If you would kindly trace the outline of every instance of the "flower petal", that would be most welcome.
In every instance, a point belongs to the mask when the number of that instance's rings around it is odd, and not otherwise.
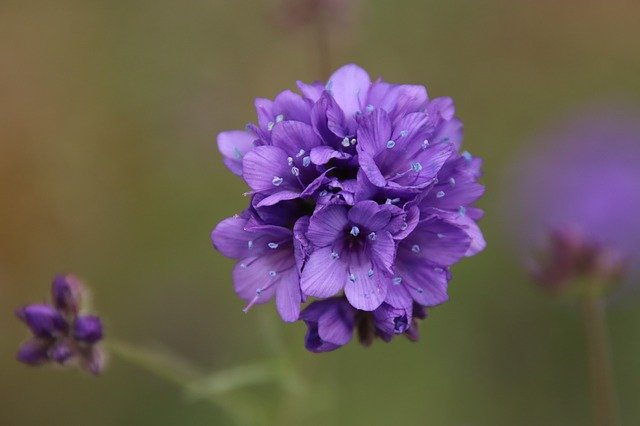
[[[302,301],[299,276],[298,275],[297,268],[290,268],[290,269],[282,273],[278,284],[276,288],[276,307],[282,319],[286,322],[292,322],[298,320],[300,312],[300,305]]]
[[[236,175],[242,175],[242,160],[245,154],[254,148],[255,135],[249,132],[240,130],[221,132],[217,137],[217,144],[220,152],[224,158],[223,160],[226,166]]]
[[[288,162],[288,156],[286,152],[280,148],[272,146],[260,146],[255,148],[244,156],[243,165],[243,176],[248,185],[254,190],[259,191],[268,191],[272,193],[284,190],[297,190],[300,188],[298,183],[292,174]]]
[[[323,247],[331,245],[338,240],[340,236],[344,234],[345,230],[348,225],[348,217],[347,208],[342,205],[337,205],[329,205],[314,213],[310,220],[309,230],[307,236],[310,242],[317,247]]]
[[[376,109],[372,112],[362,116],[358,119],[359,125],[357,132],[357,147],[358,153],[366,153],[373,157],[378,153],[386,149],[388,141],[390,140],[392,132],[391,123],[387,113],[381,109]]]
[[[376,232],[382,229],[389,224],[392,216],[390,210],[382,209],[375,201],[369,200],[356,203],[349,211],[348,216],[349,220],[353,223],[366,227],[367,230]]]
[[[301,152],[306,153],[310,152],[312,148],[321,144],[322,142],[310,125],[297,121],[284,121],[275,126],[272,132],[272,145],[280,148],[290,156],[295,157]]]
[[[462,259],[467,251],[471,242],[470,238],[464,230],[459,227],[438,219],[421,221],[411,234],[399,244],[406,250],[413,254],[412,259],[428,262],[435,265],[448,266],[452,265]]]
[[[373,311],[384,301],[387,291],[387,286],[379,270],[374,270],[373,266],[369,260],[360,252],[352,252],[350,257],[349,266],[349,278],[344,288],[345,294],[351,305],[358,309],[366,311]]]
[[[301,275],[301,288],[303,293],[307,295],[324,298],[332,296],[338,293],[344,286],[347,279],[347,263],[339,257],[342,253],[335,253],[331,247],[325,247],[316,250],[309,256]]]
[[[365,70],[354,64],[349,64],[340,68],[332,74],[327,83],[327,88],[343,111],[348,120],[364,107],[364,103],[371,83],[369,76]]]

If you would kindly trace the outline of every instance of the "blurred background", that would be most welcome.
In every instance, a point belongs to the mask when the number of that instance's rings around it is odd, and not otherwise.
[[[242,314],[243,303],[233,292],[230,274],[233,262],[212,250],[208,234],[218,221],[245,208],[244,183],[225,169],[215,143],[216,133],[254,122],[253,98],[274,96],[299,81],[325,79],[317,53],[316,31],[288,12],[292,6],[280,0],[104,1],[87,0],[33,1],[0,1],[0,424],[5,425],[224,425],[233,424],[221,407],[185,399],[176,387],[113,356],[108,371],[98,379],[54,368],[29,368],[14,361],[15,351],[28,332],[13,316],[14,307],[48,297],[49,281],[55,272],[75,271],[93,290],[94,305],[106,322],[108,336],[142,345],[167,347],[206,368],[219,369],[272,356],[261,325],[274,310],[270,304]],[[465,126],[465,149],[485,159],[486,196],[480,201],[487,214],[481,225],[489,245],[484,252],[455,266],[449,303],[432,310],[422,329],[422,340],[417,344],[401,339],[364,348],[354,342],[335,352],[316,356],[303,350],[304,324],[277,324],[292,362],[309,384],[311,396],[287,407],[287,395],[269,384],[251,390],[258,402],[274,412],[285,409],[271,424],[348,425],[428,424],[433,425],[581,425],[590,422],[585,345],[578,311],[569,305],[551,300],[529,283],[502,224],[511,214],[500,194],[510,179],[504,171],[518,159],[518,150],[538,129],[576,105],[615,97],[640,101],[640,3],[631,1],[411,1],[361,0],[329,28],[331,69],[351,61],[390,81],[425,84],[433,96],[452,96]],[[635,299],[611,308],[608,315],[623,424],[635,424],[640,416],[640,339],[640,307]]]

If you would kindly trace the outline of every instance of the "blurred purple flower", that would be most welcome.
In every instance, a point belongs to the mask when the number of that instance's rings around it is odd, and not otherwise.
[[[72,275],[57,275],[52,282],[53,304],[36,304],[28,305],[16,311],[16,316],[27,325],[34,336],[22,344],[17,354],[17,359],[21,362],[31,365],[38,365],[50,362],[65,364],[76,359],[82,368],[94,374],[99,374],[104,366],[104,355],[97,344],[103,338],[103,327],[99,317],[91,315],[78,315],[82,300],[83,287],[79,280]]]
[[[239,215],[222,221],[212,232],[213,245],[226,256],[239,260],[233,273],[236,292],[251,306],[268,301],[275,295],[278,310],[284,321],[304,320],[310,328],[306,346],[313,351],[333,350],[349,340],[355,326],[365,343],[375,336],[388,340],[397,333],[417,337],[414,312],[417,306],[432,307],[447,300],[447,285],[451,277],[450,268],[463,257],[479,253],[486,245],[477,224],[483,212],[472,205],[485,191],[479,183],[481,160],[461,151],[462,123],[457,119],[451,98],[430,99],[424,86],[390,84],[380,79],[372,82],[364,70],[353,64],[338,69],[326,83],[298,84],[302,96],[286,90],[272,100],[256,99],[258,122],[242,130],[222,132],[217,140],[226,165],[250,185],[252,198],[249,208]],[[301,305],[308,297],[331,298],[313,303],[300,315]]]
[[[640,208],[640,111],[623,105],[603,105],[575,112],[573,116],[538,136],[522,155],[523,159],[513,173],[519,178],[510,201],[518,213],[513,222],[529,254],[533,249],[543,252],[542,259],[534,260],[534,274],[537,280],[547,288],[558,290],[573,279],[586,276],[604,281],[614,281],[622,275],[623,269],[636,276],[640,269],[640,223],[636,213]]]

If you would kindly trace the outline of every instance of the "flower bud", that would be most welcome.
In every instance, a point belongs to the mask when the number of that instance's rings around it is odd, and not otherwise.
[[[22,308],[16,311],[16,315],[30,328],[34,336],[42,338],[52,338],[68,330],[68,325],[60,313],[50,306],[42,304],[34,304]]]
[[[52,283],[52,290],[51,288],[53,303],[56,308],[69,314],[76,314],[81,303],[82,285],[80,281],[73,275],[56,275]]]
[[[99,317],[91,315],[78,316],[74,324],[74,338],[80,342],[95,343],[103,338],[103,330],[101,321]]]
[[[51,344],[49,340],[43,339],[33,338],[28,340],[21,345],[16,356],[17,360],[23,363],[31,365],[37,365],[42,364],[48,361],[48,350]]]

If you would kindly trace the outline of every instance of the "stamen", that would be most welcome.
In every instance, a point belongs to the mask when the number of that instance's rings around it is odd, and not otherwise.
[[[360,230],[357,226],[353,226],[350,231],[350,234],[353,236],[358,236],[360,234]]]
[[[392,283],[395,285],[400,285],[402,282],[402,278],[398,276],[397,276],[392,279]]]
[[[421,171],[423,167],[422,166],[420,162],[415,162],[411,164],[411,170],[417,173]]]
[[[454,177],[451,177],[449,180],[449,182],[450,186],[454,186],[456,185],[456,181]]]
[[[357,142],[358,141],[354,138],[353,137],[350,141],[351,146],[352,145],[355,145]]]
[[[375,232],[371,232],[368,236],[368,239],[373,241],[377,239],[377,236]]]
[[[391,149],[395,147],[396,143],[394,140],[390,140],[386,143],[386,147],[389,149]]]
[[[277,274],[277,272],[273,270],[272,270],[268,272],[268,275],[271,277],[275,277]]]
[[[293,176],[299,176],[300,172],[300,170],[296,167],[295,166],[291,168],[291,172]]]
[[[274,242],[269,242],[268,245],[269,248],[274,249],[278,248],[279,244]]]
[[[444,234],[440,233],[437,233],[437,238],[440,239],[444,238]]]
[[[367,112],[371,112],[376,108],[373,105],[369,104],[366,106],[366,110]]]
[[[304,149],[300,149],[300,150],[296,155],[296,157],[301,157],[305,155],[305,153],[306,153]]]
[[[247,244],[249,249],[251,249],[253,246],[253,241],[251,240],[249,240]]]
[[[303,165],[304,167],[308,167],[310,165],[311,161],[310,157],[309,156],[305,156],[303,159]]]
[[[284,116],[283,114],[278,114],[280,115],[276,116],[276,120],[275,118],[276,123],[279,123],[283,121],[285,117]]]
[[[275,124],[274,122],[268,122],[267,127],[268,131],[272,131],[273,128]]]
[[[370,277],[374,275],[374,273],[373,269],[369,269],[368,273],[366,274]]]
[[[401,230],[406,230],[408,228],[408,224],[407,222],[403,222],[401,226]]]
[[[436,198],[441,198],[445,196],[445,192],[443,191],[438,191],[436,195]]]
[[[274,176],[274,178],[272,180],[272,184],[275,186],[279,186],[283,183],[283,179],[282,177]]]
[[[292,166],[293,164],[293,159],[292,157],[288,157],[287,160],[289,166]]]
[[[332,260],[336,260],[340,257],[338,253],[336,252],[332,252],[331,255],[330,254]]]
[[[404,130],[400,131],[400,136],[402,137],[406,137],[408,134],[409,133],[408,130]]]
[[[472,160],[472,156],[468,151],[464,151],[462,154],[462,156],[467,162],[471,162]]]
[[[343,145],[341,146],[348,147],[350,146],[350,141],[348,137],[345,137],[342,141],[341,143]]]
[[[422,143],[422,148],[423,150],[427,148],[430,144],[429,140],[425,139]]]
[[[421,249],[420,250],[420,246],[416,244],[412,246],[411,251],[416,254],[419,254]]]
[[[460,206],[458,210],[459,215],[461,216],[465,216],[466,214],[466,208],[464,206]]]
[[[356,278],[355,274],[351,273],[349,276],[349,280],[352,282],[355,282],[357,278]]]

